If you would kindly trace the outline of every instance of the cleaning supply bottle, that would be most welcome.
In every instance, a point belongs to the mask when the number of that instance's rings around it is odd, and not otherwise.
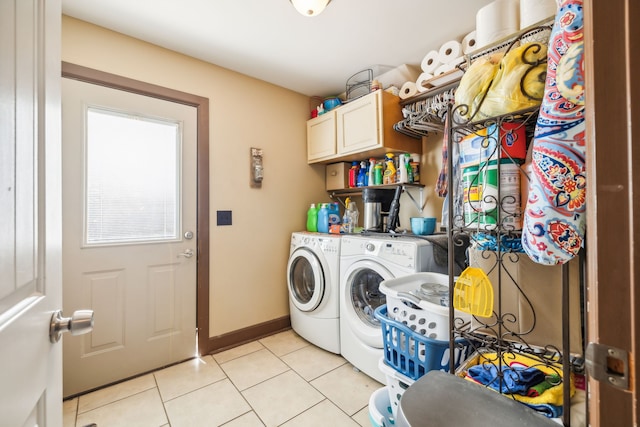
[[[339,204],[336,202],[332,202],[334,203],[329,204],[329,215],[328,219],[329,223],[329,226],[334,225],[339,225],[341,222],[339,207]]]
[[[349,188],[353,188],[357,187],[357,181],[359,170],[359,165],[357,161],[354,161],[349,171]]]
[[[413,167],[411,164],[411,158],[410,154],[406,153],[405,156],[405,163],[407,170],[407,182],[409,183],[413,183],[414,181],[413,171]]]
[[[391,184],[395,182],[396,176],[396,169],[394,163],[393,157],[394,157],[393,153],[387,153],[385,157],[386,157],[385,165],[386,167],[383,177],[383,184]]]
[[[327,203],[322,203],[320,208],[318,212],[317,227],[317,231],[323,233],[329,233],[329,207]]]
[[[306,227],[307,231],[312,232],[317,232],[318,209],[314,203],[313,202],[307,212],[307,220]]]
[[[366,178],[367,176],[366,164],[363,160],[360,164],[360,166],[356,184],[357,187],[362,187],[366,186],[367,180]]]
[[[351,201],[350,205],[350,213],[351,223],[354,231],[355,233],[358,226],[359,211],[357,205],[355,201]]]
[[[399,156],[398,175],[399,176],[398,181],[400,183],[408,183],[407,167],[405,163],[405,158],[404,154]]]
[[[370,158],[369,161],[370,162],[368,172],[368,186],[371,186],[375,185],[375,171],[376,161],[374,158]]]
[[[374,185],[381,185],[383,182],[383,172],[384,168],[381,161],[375,164],[374,173]]]
[[[342,220],[342,226],[341,228],[343,233],[353,233],[353,225],[351,221],[351,213],[350,208],[351,200],[348,196],[345,200],[345,209],[344,214]]]

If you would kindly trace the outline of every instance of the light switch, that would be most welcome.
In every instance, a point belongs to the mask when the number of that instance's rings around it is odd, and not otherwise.
[[[218,210],[217,213],[217,225],[219,226],[228,225],[232,225],[232,211],[228,210],[224,211]]]

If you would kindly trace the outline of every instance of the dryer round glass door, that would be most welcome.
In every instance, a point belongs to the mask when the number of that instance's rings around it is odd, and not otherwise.
[[[325,279],[322,267],[317,257],[308,250],[302,248],[295,251],[290,257],[288,264],[288,286],[291,302],[300,310],[306,312],[312,311],[318,307],[322,301],[325,287]]]
[[[344,305],[340,312],[345,314],[341,321],[345,321],[356,336],[362,341],[371,347],[382,348],[382,334],[380,322],[374,316],[375,309],[386,303],[386,295],[379,290],[380,283],[384,280],[393,278],[392,274],[384,267],[377,263],[369,261],[359,261],[352,265],[346,273],[341,302]]]

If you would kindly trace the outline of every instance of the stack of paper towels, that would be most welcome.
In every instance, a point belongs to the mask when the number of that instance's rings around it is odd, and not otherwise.
[[[476,13],[476,37],[477,47],[482,47],[509,36],[520,30],[530,26],[555,15],[557,6],[556,0],[494,0],[493,2],[482,8]]]
[[[415,82],[411,81],[406,82],[402,87],[400,91],[400,97],[403,99],[409,98],[429,89],[427,82],[433,78],[452,70],[464,61],[464,55],[474,49],[476,44],[475,35],[475,30],[463,37],[462,41],[452,40],[443,43],[439,49],[429,51],[424,57],[421,62],[421,73]]]
[[[421,73],[415,82],[411,81],[406,81],[400,90],[399,96],[403,99],[410,98],[429,89],[431,85],[425,84],[431,79],[454,69],[457,65],[463,63],[465,55],[497,41],[512,35],[522,29],[554,16],[557,8],[556,0],[495,0],[477,11],[476,18],[476,29],[463,37],[461,41],[451,40],[443,43],[439,50],[430,50],[421,61]]]

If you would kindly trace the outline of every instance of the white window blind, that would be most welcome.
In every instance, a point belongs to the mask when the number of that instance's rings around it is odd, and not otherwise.
[[[85,244],[90,245],[175,240],[179,237],[180,199],[180,166],[181,128],[179,123],[126,114],[97,108],[89,107],[87,111],[86,145]]]

